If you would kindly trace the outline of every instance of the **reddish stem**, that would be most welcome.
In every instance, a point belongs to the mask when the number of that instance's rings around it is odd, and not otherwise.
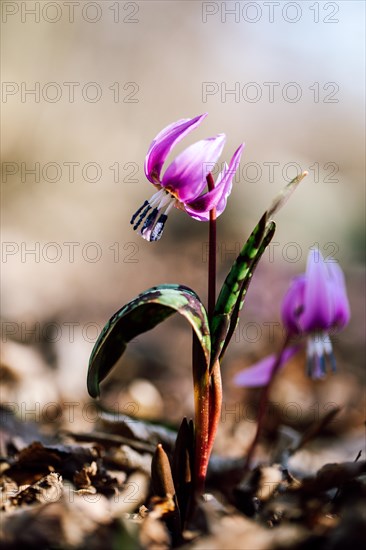
[[[217,360],[212,369],[210,381],[209,400],[209,424],[208,447],[208,459],[209,459],[213,446],[221,415],[222,397],[222,391],[221,370],[219,360]]]
[[[278,354],[270,375],[270,378],[266,386],[263,388],[260,400],[258,417],[257,422],[257,428],[255,436],[247,454],[246,459],[244,466],[244,472],[247,472],[250,466],[254,452],[260,437],[262,433],[264,422],[265,415],[267,411],[269,400],[270,391],[277,373],[282,363],[282,357],[290,339],[287,334],[285,340]]]
[[[220,366],[218,360],[213,367],[211,373],[202,373],[200,351],[194,338],[193,351],[193,371],[195,395],[195,469],[194,490],[198,495],[203,493],[208,464],[221,412],[222,393]],[[214,314],[216,299],[216,207],[210,211],[209,220],[209,254],[208,277],[208,316],[210,323]],[[207,176],[208,191],[214,190],[215,184],[210,172]]]
[[[212,367],[210,378],[209,399],[209,429],[207,449],[207,462],[208,462],[214,442],[221,414],[222,394],[222,389],[220,363],[218,359]],[[216,215],[216,207],[210,211],[209,226],[209,258],[208,281],[208,313],[210,324],[214,314],[216,300],[216,253],[217,245],[216,236],[217,232]],[[215,185],[213,177],[210,172],[207,176],[208,191],[214,190]]]
[[[216,300],[216,208],[213,208],[209,214],[209,254],[208,277],[208,312],[209,320],[211,320],[214,312]],[[210,172],[207,176],[208,191],[214,190],[215,183],[212,175]]]

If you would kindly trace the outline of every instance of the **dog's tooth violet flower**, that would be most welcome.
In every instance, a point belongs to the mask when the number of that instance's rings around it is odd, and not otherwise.
[[[334,333],[344,328],[350,319],[350,310],[346,290],[343,272],[336,261],[331,259],[326,262],[318,250],[312,249],[308,256],[306,273],[293,281],[283,301],[282,308],[282,318],[287,331],[291,335],[307,334],[307,369],[310,376],[317,379],[325,375],[327,357],[331,366],[335,370],[335,362],[329,332]]]
[[[318,250],[312,249],[308,256],[306,273],[298,276],[292,282],[284,298],[282,305],[282,317],[288,336],[307,337],[307,373],[313,378],[320,378],[324,376],[326,371],[327,358],[333,371],[336,367],[329,333],[334,333],[344,328],[350,319],[350,310],[343,273],[337,262],[332,259],[325,261]],[[235,383],[240,386],[261,386],[268,383],[276,358],[275,354],[263,359],[253,366],[238,373],[235,378]],[[283,366],[302,346],[288,346],[283,353],[281,366]]]
[[[157,135],[151,144],[146,157],[144,167],[146,176],[158,191],[135,212],[130,221],[135,231],[141,226],[140,232],[143,238],[149,241],[156,241],[161,237],[168,214],[173,206],[185,211],[192,217],[200,221],[208,221],[210,209],[216,208],[216,216],[220,215],[225,209],[227,200],[232,188],[232,181],[240,161],[243,145],[239,146],[231,160],[229,166],[225,163],[225,167],[218,177],[214,189],[203,193],[207,184],[206,177],[221,155],[226,139],[225,134],[220,134],[215,137],[199,141],[190,146],[177,156],[161,176],[161,172],[164,162],[175,145],[190,132],[198,126],[208,114],[204,114],[192,119],[183,119],[168,126]]]

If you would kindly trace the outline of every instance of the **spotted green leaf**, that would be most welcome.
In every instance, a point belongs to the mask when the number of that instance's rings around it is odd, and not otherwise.
[[[151,329],[169,317],[177,312],[187,319],[193,329],[193,333],[202,351],[203,360],[208,371],[210,360],[210,332],[206,310],[195,292],[189,288],[181,285],[166,284],[153,287],[142,293],[115,313],[103,329],[94,347],[90,357],[87,381],[88,392],[93,397],[97,397],[99,393],[99,384],[109,373],[117,361],[124,352],[128,343],[137,336]]]
[[[273,237],[275,230],[275,222],[268,222],[268,215],[265,213],[249,237],[231,268],[230,272],[225,280],[219,295],[211,324],[212,344],[212,356],[211,365],[213,365],[218,358],[222,358],[224,353],[236,327],[240,311],[244,303],[246,293],[252,276],[260,258]]]
[[[303,172],[290,181],[279,193],[252,232],[233,265],[223,285],[216,304],[211,326],[212,343],[211,368],[218,358],[222,358],[236,327],[240,311],[243,305],[249,284],[255,269],[266,248],[273,237],[275,230],[275,224],[271,219],[284,205],[307,174],[307,172]]]

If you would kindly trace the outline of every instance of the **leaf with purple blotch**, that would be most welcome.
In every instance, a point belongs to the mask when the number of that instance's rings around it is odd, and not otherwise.
[[[206,310],[196,293],[188,287],[172,284],[164,284],[149,289],[142,293],[115,313],[104,327],[92,351],[90,359],[87,380],[88,393],[94,398],[100,394],[99,385],[106,377],[112,369],[117,361],[123,354],[129,342],[139,335],[153,328],[173,314],[178,313],[187,319],[193,330],[194,337],[197,341],[202,352],[202,368],[208,369],[210,362],[211,343],[209,325]]]

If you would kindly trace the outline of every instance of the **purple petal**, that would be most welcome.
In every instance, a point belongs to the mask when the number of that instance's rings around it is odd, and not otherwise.
[[[242,144],[235,152],[228,167],[226,163],[224,170],[220,174],[217,180],[215,188],[209,192],[206,193],[193,201],[189,202],[185,205],[185,209],[190,216],[201,221],[208,221],[209,217],[209,213],[212,208],[216,207],[216,218],[226,209],[227,199],[231,192],[232,188],[232,181],[239,165],[244,144]]]
[[[307,332],[311,332],[319,330],[325,331],[329,329],[332,323],[332,316],[333,312],[330,279],[327,267],[321,254],[318,250],[312,250],[309,252],[306,272],[306,280],[304,296],[304,311],[300,318],[300,325],[303,331]]]
[[[218,203],[221,199],[224,190],[220,182],[214,189],[205,193],[196,199],[185,204],[185,209],[187,213],[194,217],[198,214],[200,219],[208,220],[210,211],[217,206]]]
[[[241,144],[235,152],[230,162],[228,169],[224,173],[222,177],[223,181],[222,185],[223,191],[221,198],[216,207],[216,215],[217,217],[226,209],[227,199],[231,192],[233,179],[236,173],[240,163],[242,153],[244,148],[244,144]]]
[[[266,385],[269,381],[273,367],[277,358],[277,354],[273,354],[256,363],[256,364],[240,372],[234,377],[234,384],[241,387],[258,387]],[[283,353],[282,359],[280,367],[281,369],[299,350],[301,346],[292,346],[285,349]]]
[[[350,317],[350,308],[345,283],[344,274],[338,263],[333,260],[328,260],[327,264],[328,270],[330,276],[332,293],[333,305],[334,310],[333,311],[332,328],[336,328],[341,329],[348,324]]]
[[[181,202],[186,202],[197,198],[202,192],[207,184],[206,177],[220,156],[226,139],[225,134],[221,134],[213,138],[209,138],[195,143],[186,149],[174,159],[167,169],[162,180],[162,186],[167,188],[177,194],[178,198]]]
[[[207,115],[207,113],[206,113],[191,119],[182,119],[169,125],[160,132],[151,143],[145,159],[145,163],[144,167],[146,176],[152,183],[156,183],[160,182],[160,176],[162,167],[167,157],[174,146],[190,132],[198,126]]]
[[[305,275],[301,275],[295,278],[294,278],[288,290],[283,299],[281,313],[284,326],[289,334],[299,334],[301,331],[299,327],[299,317],[303,309],[306,279]]]

